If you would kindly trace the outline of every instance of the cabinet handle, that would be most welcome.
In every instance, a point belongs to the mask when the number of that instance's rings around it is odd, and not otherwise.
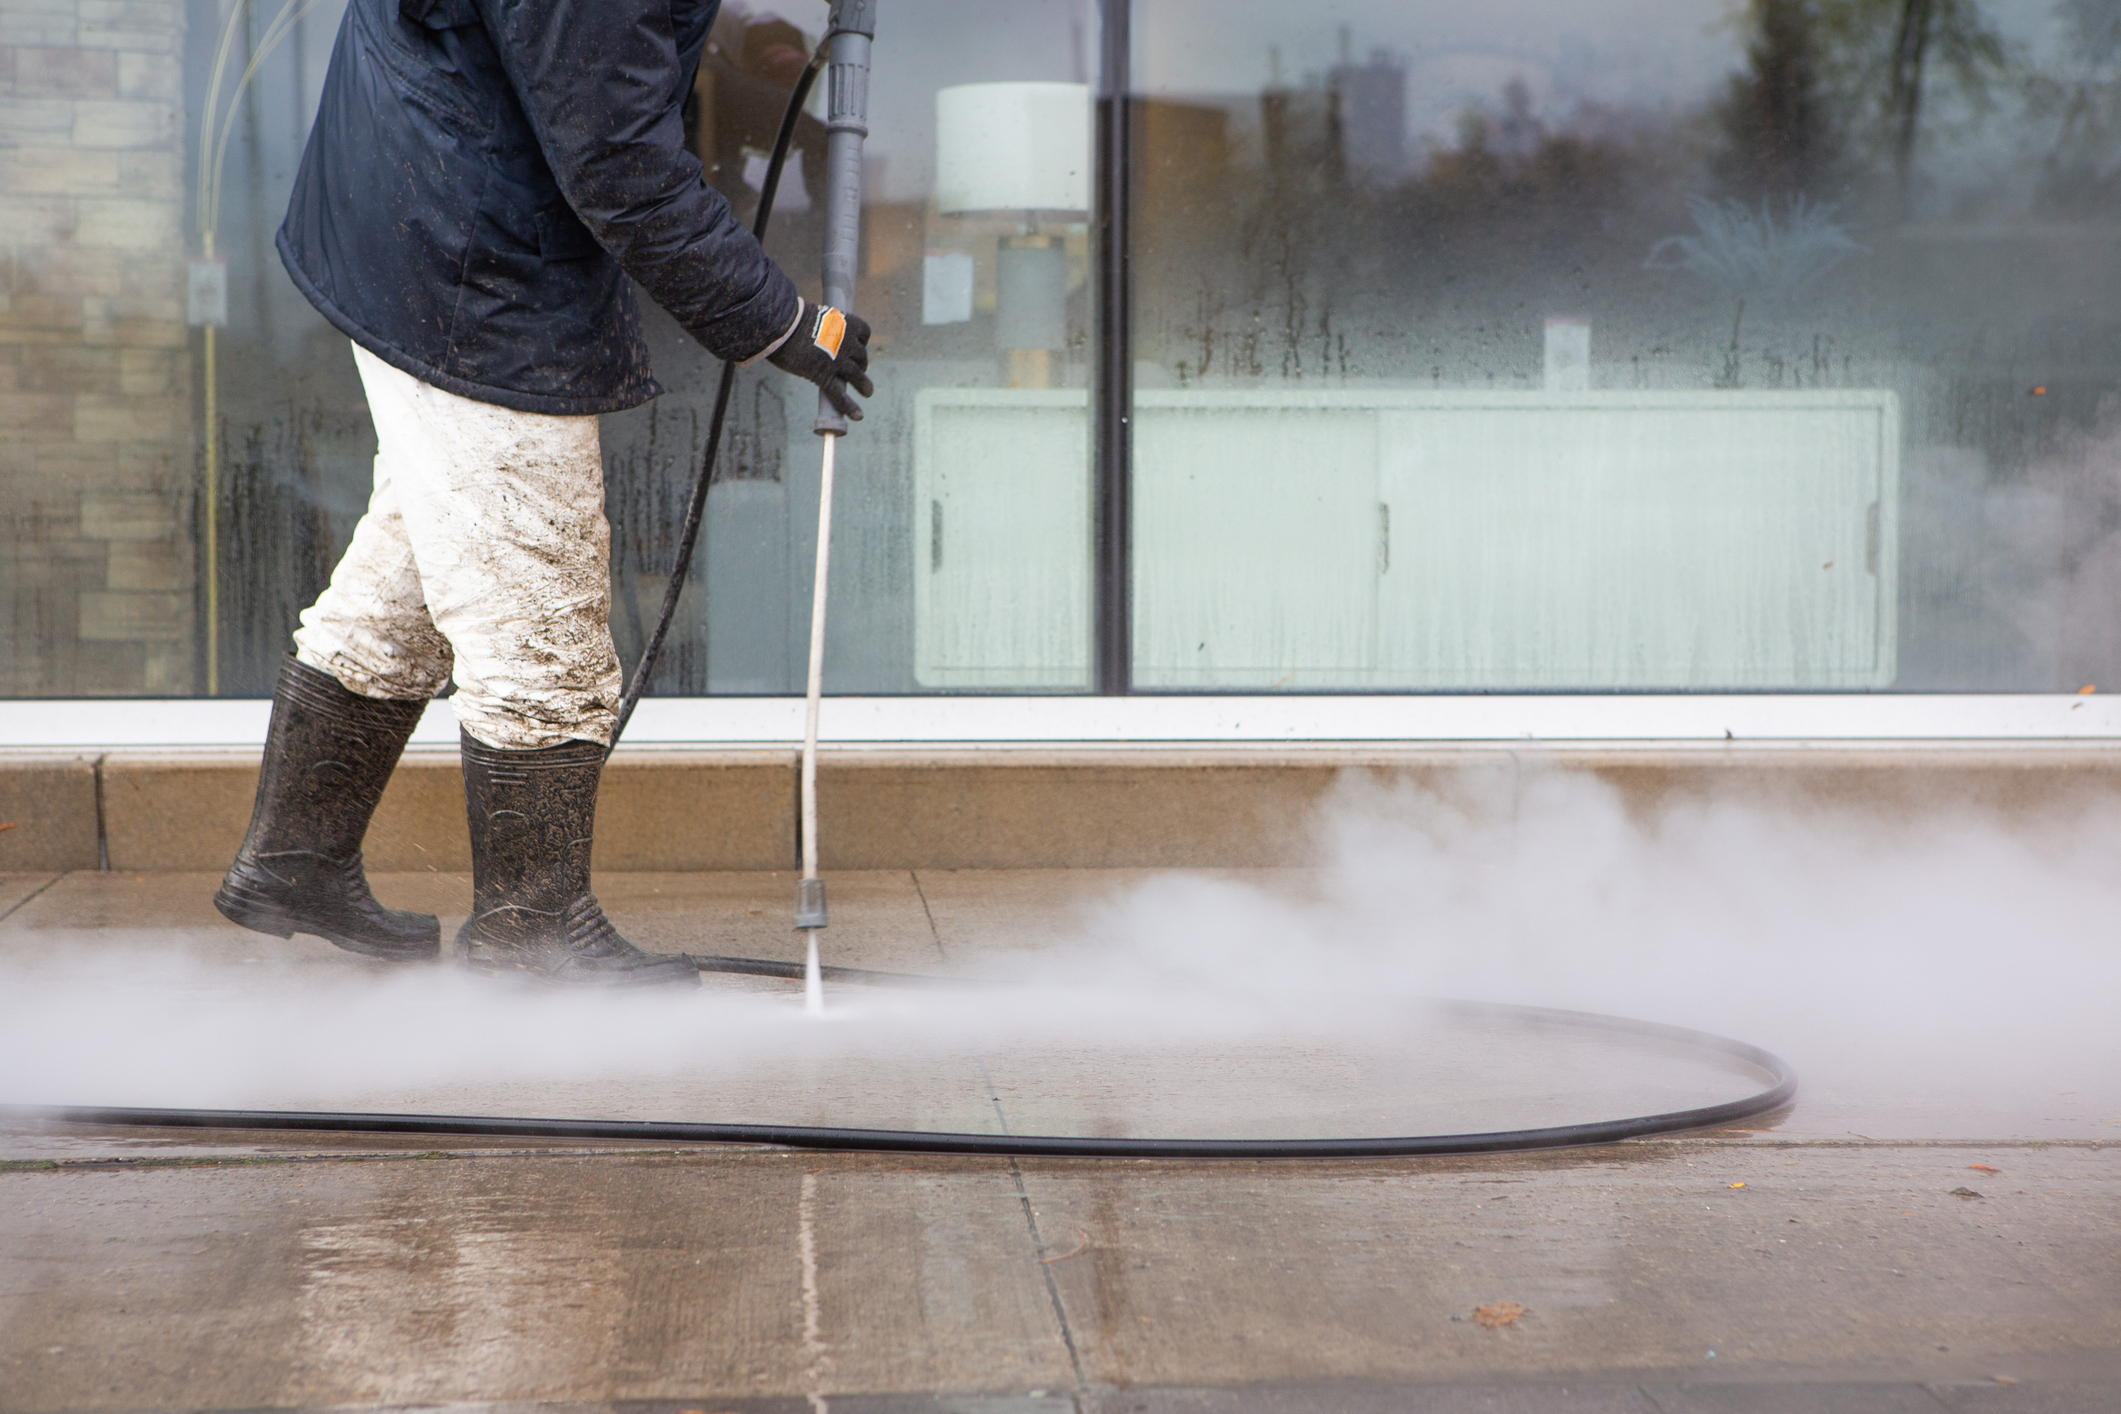
[[[1378,574],[1382,576],[1388,573],[1390,568],[1390,508],[1388,504],[1380,502],[1377,507],[1378,515]]]
[[[1873,501],[1866,509],[1866,568],[1868,573],[1874,576],[1878,573],[1881,548],[1881,518],[1880,503]]]
[[[931,500],[931,572],[936,572],[941,569],[943,561],[943,509],[939,500]]]

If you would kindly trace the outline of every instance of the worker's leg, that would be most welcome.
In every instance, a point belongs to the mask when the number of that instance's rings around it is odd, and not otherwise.
[[[357,586],[359,602],[341,603],[333,590],[312,612],[332,636],[311,646],[311,616],[305,615],[304,659],[325,667],[359,690],[371,684],[398,693],[435,660],[418,628],[427,619],[453,652],[456,693],[451,700],[461,726],[477,741],[506,750],[539,749],[577,740],[608,744],[621,690],[621,673],[609,632],[609,545],[596,417],[522,413],[447,393],[356,350],[378,436],[389,454],[406,558],[401,566],[378,559]],[[406,613],[407,587],[420,593],[421,614]]]
[[[584,740],[525,752],[491,747],[464,733],[461,754],[472,849],[474,885],[473,911],[454,940],[459,959],[476,970],[520,972],[549,981],[606,986],[697,985],[696,970],[683,956],[644,954],[621,936],[605,916],[590,888],[590,855],[604,747]]]
[[[324,595],[303,614],[295,654],[281,668],[250,828],[214,901],[224,915],[248,928],[282,937],[308,932],[366,956],[404,960],[434,957],[439,949],[439,922],[434,916],[383,909],[369,892],[360,851],[366,828],[424,704],[449,678],[452,653],[429,616],[397,496],[402,439],[385,435],[380,443],[370,504]]]
[[[361,846],[367,826],[407,740],[423,714],[425,701],[374,698],[351,692],[335,678],[290,656],[284,661],[276,690],[250,826],[214,901],[222,914],[243,927],[281,937],[305,932],[366,956],[392,960],[432,959],[439,950],[439,921],[432,915],[385,909],[373,898],[366,880]]]
[[[693,984],[697,974],[684,958],[640,953],[615,932],[590,891],[589,864],[598,782],[620,695],[621,674],[608,629],[609,547],[596,419],[520,413],[452,395],[418,381],[363,352],[357,354],[381,442],[392,447],[398,509],[427,615],[453,651],[474,879],[474,910],[457,939],[459,956],[474,966],[597,985]],[[393,683],[410,629],[397,627],[369,638],[341,631],[329,663],[371,681]]]
[[[394,430],[380,437],[371,500],[322,596],[300,615],[295,659],[365,698],[426,701],[448,684],[453,665],[452,647],[431,619],[401,504],[400,479],[422,479],[403,463],[429,451],[417,439],[409,443]]]

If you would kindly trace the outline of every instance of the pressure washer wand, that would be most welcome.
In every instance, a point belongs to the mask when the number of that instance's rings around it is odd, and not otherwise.
[[[822,979],[816,933],[828,923],[825,886],[818,874],[816,768],[835,454],[839,433],[824,433],[823,441],[819,515],[806,691],[805,732],[801,764],[801,839],[803,876],[799,884],[795,926],[806,935],[805,992],[806,1009],[814,1013],[823,1010]]]
[[[863,143],[867,135],[867,88],[877,0],[833,0],[826,39],[828,88],[823,299],[827,305],[852,313],[859,251]],[[828,924],[825,886],[818,874],[818,830],[816,770],[836,446],[848,425],[822,391],[814,430],[823,438],[818,527],[806,690],[805,731],[801,768],[801,830],[803,875],[799,886],[795,926],[807,934],[805,974],[806,1009],[822,1011],[822,975],[815,933]]]

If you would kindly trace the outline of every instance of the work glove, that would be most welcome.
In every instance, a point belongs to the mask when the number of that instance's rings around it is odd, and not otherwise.
[[[875,390],[868,374],[870,326],[860,317],[805,300],[792,333],[767,359],[781,370],[819,385],[829,402],[846,418],[861,421],[863,414],[848,388],[868,398]]]

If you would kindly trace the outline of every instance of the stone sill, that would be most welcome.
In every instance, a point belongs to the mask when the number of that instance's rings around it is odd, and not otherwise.
[[[820,757],[821,856],[825,869],[1130,867],[1254,867],[1314,862],[1307,822],[1347,777],[1370,777],[1505,804],[1530,772],[1567,769],[1596,777],[1634,811],[1648,812],[1690,799],[1725,798],[1874,813],[1883,823],[1957,811],[2016,820],[2075,813],[2121,795],[2121,744],[1970,742],[1575,743],[1534,745],[1341,742],[868,745],[826,747]],[[220,871],[234,852],[249,814],[258,766],[256,749],[67,751],[0,750],[0,870]],[[690,748],[625,747],[608,767],[599,814],[595,867],[620,871],[774,870],[794,867],[797,857],[797,753],[784,747]],[[468,869],[460,777],[454,751],[418,746],[407,752],[371,827],[366,854],[376,871]]]

